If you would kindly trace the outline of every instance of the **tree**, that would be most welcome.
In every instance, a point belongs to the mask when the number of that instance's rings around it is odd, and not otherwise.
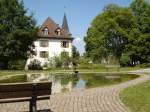
[[[22,60],[26,60],[27,58],[27,51],[29,50],[29,46],[31,45],[35,38],[37,33],[37,29],[35,25],[35,21],[32,16],[28,16],[26,15],[27,11],[24,7],[24,5],[22,1],[14,0],[0,0],[0,64],[4,66],[2,67],[8,68],[8,63],[13,61]]]
[[[77,59],[78,61],[80,54],[78,50],[77,52],[77,48],[74,46],[72,46],[72,57],[73,59]]]
[[[132,11],[128,8],[119,7],[119,6],[112,4],[110,4],[105,8],[103,13],[98,15],[92,22],[90,27],[87,32],[87,36],[84,39],[86,44],[86,48],[87,56],[92,58],[92,60],[98,62],[96,61],[101,62],[101,61],[104,57],[105,59],[111,55],[112,55],[120,59],[121,56],[124,51],[125,46],[128,41],[129,35],[130,32],[135,25],[135,21],[133,15],[132,16]]]
[[[74,46],[72,46],[72,61],[73,67],[76,71],[76,68],[79,62],[80,54],[78,50],[77,52],[77,48]]]
[[[150,26],[149,28],[150,24],[150,5],[148,1],[146,0],[135,0],[131,3],[130,7],[132,10],[133,14],[136,18],[137,26],[138,24],[138,29],[143,33],[150,33]]]
[[[150,11],[150,4],[145,0],[134,0],[129,7],[124,8],[113,4],[109,5],[104,9],[103,13],[99,14],[92,22],[91,26],[88,30],[87,32],[87,36],[84,38],[86,43],[86,55],[96,61],[101,62],[99,61],[103,59],[104,56],[107,60],[110,55],[112,55],[118,58],[123,66],[131,65],[132,66],[141,63],[141,64],[146,63],[150,63]]]
[[[132,62],[136,62],[139,61],[141,63],[146,63],[150,62],[150,4],[145,0],[134,0],[130,6],[131,10],[132,8],[133,16],[135,16],[136,20],[137,27],[135,28],[134,29],[130,34],[131,35],[129,39],[129,42],[126,48],[126,52],[130,52],[128,53],[132,60]]]

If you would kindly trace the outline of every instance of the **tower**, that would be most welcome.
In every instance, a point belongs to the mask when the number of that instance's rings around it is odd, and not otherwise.
[[[62,27],[62,29],[66,30],[69,34],[69,29],[67,19],[66,14],[64,14],[63,22]]]

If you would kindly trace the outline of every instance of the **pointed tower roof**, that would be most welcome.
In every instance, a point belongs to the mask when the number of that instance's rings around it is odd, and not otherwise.
[[[67,31],[69,34],[69,29],[67,19],[66,14],[64,14],[63,22],[62,27],[62,29]]]

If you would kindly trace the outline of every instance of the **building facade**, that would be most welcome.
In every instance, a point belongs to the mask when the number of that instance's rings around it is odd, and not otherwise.
[[[36,59],[40,61],[42,66],[43,65],[45,64],[43,63],[47,63],[49,59],[55,56],[58,56],[62,54],[60,53],[66,53],[70,56],[72,56],[72,44],[73,38],[71,37],[71,33],[70,33],[67,21],[66,15],[64,15],[64,17],[62,27],[61,27],[56,23],[49,17],[46,20],[41,27],[38,33],[38,37],[36,41],[34,43],[34,49],[35,55],[29,58],[27,62],[27,65],[29,65],[32,60]]]

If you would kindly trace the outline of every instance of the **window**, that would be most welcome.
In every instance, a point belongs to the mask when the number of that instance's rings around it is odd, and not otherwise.
[[[48,35],[49,33],[49,31],[47,27],[45,29],[44,27],[43,33],[44,35]]]
[[[43,58],[48,58],[48,51],[40,51],[40,57]]]
[[[61,43],[61,47],[66,48],[70,47],[69,46],[69,42],[67,41],[62,41]]]
[[[55,32],[59,37],[61,33],[61,32],[60,28],[59,28],[58,29],[57,28]]]
[[[40,47],[48,47],[48,43],[49,44],[47,40],[41,40],[40,43]]]

